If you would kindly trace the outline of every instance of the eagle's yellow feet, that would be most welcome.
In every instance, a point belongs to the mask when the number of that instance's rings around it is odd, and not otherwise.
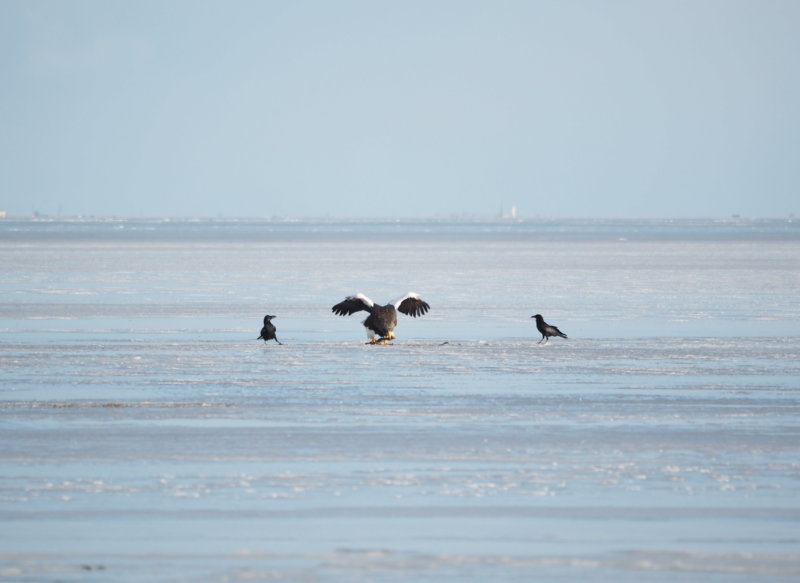
[[[379,338],[372,338],[369,343],[370,344],[376,345],[380,345],[391,344],[390,340],[392,340],[388,337],[383,337]]]

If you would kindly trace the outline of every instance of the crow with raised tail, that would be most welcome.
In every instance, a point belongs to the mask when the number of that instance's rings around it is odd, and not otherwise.
[[[394,338],[393,331],[397,324],[397,311],[413,317],[424,315],[431,308],[418,294],[410,292],[404,296],[387,305],[382,306],[376,304],[366,296],[360,293],[346,298],[341,302],[332,307],[332,313],[342,316],[350,315],[359,311],[366,311],[370,315],[362,322],[366,330],[371,344],[383,344]]]
[[[542,335],[542,339],[536,344],[547,343],[548,337],[556,336],[564,338],[568,338],[566,334],[563,333],[555,326],[550,325],[545,322],[540,314],[537,314],[530,317],[536,319],[536,325],[538,330]]]

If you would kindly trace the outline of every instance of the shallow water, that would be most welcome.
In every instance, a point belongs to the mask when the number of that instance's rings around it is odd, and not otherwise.
[[[0,222],[0,369],[0,578],[12,581],[569,581],[795,581],[800,573],[800,385],[799,301],[800,233],[788,222],[530,222],[308,223],[140,220],[102,221]],[[422,319],[401,316],[393,346],[368,346],[359,315],[335,318],[329,307],[358,290],[383,303],[411,290],[419,292],[433,307]],[[571,336],[541,344],[530,315],[539,312]],[[275,314],[281,346],[256,341],[264,313]]]

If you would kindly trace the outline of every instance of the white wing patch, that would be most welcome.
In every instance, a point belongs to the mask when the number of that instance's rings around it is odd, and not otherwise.
[[[356,295],[352,296],[351,297],[351,298],[359,300],[369,308],[373,308],[374,302],[369,298],[361,293],[357,293]]]
[[[421,297],[418,293],[410,292],[402,297],[392,302],[392,305],[396,308],[394,309],[399,309],[400,304],[408,298],[421,299]]]

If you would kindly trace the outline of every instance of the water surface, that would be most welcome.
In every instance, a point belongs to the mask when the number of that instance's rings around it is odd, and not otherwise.
[[[171,221],[139,220],[0,221],[0,369],[0,578],[12,581],[644,581],[795,581],[800,573],[800,436],[799,239],[796,225],[787,221]],[[392,346],[368,346],[359,314],[341,319],[330,314],[331,305],[359,290],[381,303],[415,290],[432,305],[429,315],[416,319],[401,316]],[[540,313],[570,336],[541,345],[530,315]],[[281,346],[256,341],[264,313],[275,314]]]

